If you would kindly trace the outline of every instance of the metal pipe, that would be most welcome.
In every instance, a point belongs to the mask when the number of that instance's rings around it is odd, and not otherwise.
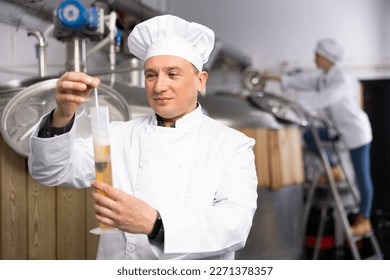
[[[38,44],[35,45],[36,49],[37,59],[38,57],[39,69],[39,77],[43,77],[46,76],[46,48],[47,44],[43,35],[40,31],[33,29],[28,29],[27,31],[27,35],[30,36],[34,36],[38,39]]]
[[[106,37],[98,43],[92,48],[90,48],[87,52],[87,57],[91,56],[92,55],[103,48],[110,43],[110,37],[108,36]]]
[[[111,75],[110,76],[110,83],[111,87],[114,85],[115,81],[115,73],[112,72],[116,69],[115,68],[116,64],[116,47],[115,43],[116,27],[116,23],[117,15],[114,11],[110,13],[108,27],[109,25],[109,33],[110,43],[109,52],[110,70],[112,71]]]
[[[119,10],[124,12],[135,16],[142,20],[144,20],[157,16],[162,14],[152,9],[138,1],[130,0],[122,1],[124,0],[104,0],[104,2],[105,2],[111,6],[114,10]]]
[[[54,29],[54,24],[52,24],[48,26],[45,30],[43,34],[44,38],[48,38],[50,35],[51,37]]]
[[[86,41],[87,40],[76,37],[72,40],[67,42],[66,51],[67,49],[67,55],[66,70],[69,71],[83,72],[87,72],[86,55]]]

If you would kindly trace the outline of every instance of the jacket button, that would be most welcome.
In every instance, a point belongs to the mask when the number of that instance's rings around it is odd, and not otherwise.
[[[134,244],[128,244],[127,248],[126,249],[127,252],[129,253],[133,253],[134,252],[136,248]]]
[[[146,160],[142,160],[140,163],[140,167],[142,168],[146,167],[148,163],[147,162]]]

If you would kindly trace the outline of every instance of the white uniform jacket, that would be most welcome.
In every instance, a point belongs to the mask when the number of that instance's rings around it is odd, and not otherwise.
[[[114,186],[145,201],[160,212],[163,221],[165,238],[164,244],[151,244],[146,235],[121,232],[101,235],[97,259],[234,259],[234,252],[244,246],[252,224],[252,220],[257,206],[257,178],[255,169],[253,152],[254,140],[237,131],[223,125],[204,115],[199,105],[196,110],[178,120],[175,128],[159,127],[155,116],[137,118],[128,122],[115,122],[110,125],[111,153]],[[35,130],[30,142],[31,153],[29,159],[29,169],[32,176],[41,183],[52,186],[65,185],[81,188],[90,186],[90,181],[95,178],[92,139],[75,139],[75,131],[76,121],[69,133],[51,138],[38,138]]]
[[[326,73],[323,72],[319,75],[308,75],[304,73],[293,76],[282,76],[281,85],[283,89],[294,89],[294,99],[308,110],[319,112],[324,111],[343,139],[348,149],[353,149],[371,142],[372,138],[371,126],[367,114],[359,107],[358,100],[358,89],[356,81],[342,72],[338,67],[334,66]]]

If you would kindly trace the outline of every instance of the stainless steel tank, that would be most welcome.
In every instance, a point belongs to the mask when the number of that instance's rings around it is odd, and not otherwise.
[[[214,119],[230,127],[237,128],[281,128],[283,127],[270,113],[260,110],[249,103],[246,96],[242,94],[225,92],[225,93],[206,94],[205,96],[199,96],[198,100],[208,115]]]
[[[9,100],[3,111],[1,122],[1,133],[3,138],[9,146],[15,150],[19,154],[28,158],[29,150],[29,139],[40,119],[44,114],[48,113],[56,107],[54,96],[54,90],[56,86],[57,79],[51,79],[45,81],[39,82],[28,87],[19,92]],[[104,84],[101,84],[98,89],[99,95],[99,105],[109,107],[110,117],[110,121],[124,121],[130,119],[130,109],[127,103],[118,92]],[[87,102],[80,106],[77,112],[78,123],[77,130],[77,135],[81,137],[88,137],[90,134],[90,128],[89,107],[95,106],[94,98],[90,98]]]
[[[294,124],[303,127],[309,125],[309,113],[307,112],[297,103],[280,95],[278,95],[271,93],[258,91],[256,92],[252,92],[248,97],[248,101],[259,110],[267,112],[271,114],[278,120],[281,122],[289,124]]]

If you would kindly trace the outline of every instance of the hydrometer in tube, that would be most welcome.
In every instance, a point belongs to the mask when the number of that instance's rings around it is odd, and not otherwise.
[[[91,124],[94,153],[95,168],[96,176],[96,180],[112,185],[112,178],[111,155],[110,147],[109,130],[109,114],[107,106],[98,106],[97,91],[95,88],[96,107],[90,107]],[[117,229],[104,224],[100,224],[99,227],[92,230],[89,232],[96,234],[101,234],[115,230]],[[106,195],[104,192],[98,191],[100,194]]]

